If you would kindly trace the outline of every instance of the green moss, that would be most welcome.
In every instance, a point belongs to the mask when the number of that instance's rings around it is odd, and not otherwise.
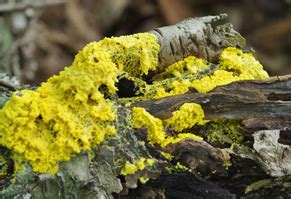
[[[143,184],[147,183],[149,179],[149,178],[142,177],[138,179],[140,180],[139,181]]]
[[[185,172],[191,172],[191,169],[183,165],[179,162],[177,162],[176,165],[170,166],[171,167],[166,167],[167,172],[172,173],[176,173],[183,172],[187,171]]]
[[[241,123],[239,120],[223,119],[220,119],[209,122],[204,128],[205,129],[207,140],[210,142],[230,143],[229,144],[235,143],[239,143],[244,140],[244,136],[239,132],[239,128]]]
[[[227,169],[229,169],[232,165],[232,163],[228,160],[229,161],[225,161],[223,164],[223,167]]]
[[[264,180],[260,180],[253,183],[249,185],[245,188],[245,193],[250,193],[248,192],[255,191],[261,189],[265,189],[273,187],[274,183],[272,179],[262,179]]]
[[[2,156],[0,156],[0,179],[1,179],[7,175],[8,169],[8,163],[6,159]]]
[[[163,155],[166,159],[171,160],[175,157],[169,153],[162,151],[160,151],[161,155]]]

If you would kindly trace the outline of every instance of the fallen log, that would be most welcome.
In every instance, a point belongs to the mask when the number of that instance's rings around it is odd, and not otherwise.
[[[291,75],[267,78],[266,73],[252,55],[233,48],[225,48],[242,44],[244,39],[228,25],[217,26],[212,23],[223,19],[224,15],[199,18],[186,21],[175,26],[157,29],[152,32],[117,38],[107,38],[99,42],[91,43],[78,54],[73,64],[58,75],[51,78],[36,89],[22,89],[7,77],[3,77],[0,82],[1,92],[0,129],[0,194],[2,198],[169,198],[254,198],[271,196],[287,198],[291,195],[290,176],[291,171],[290,136]],[[116,93],[118,84],[127,84],[133,82],[132,94],[124,98],[121,93]],[[124,78],[129,82],[120,82]]]

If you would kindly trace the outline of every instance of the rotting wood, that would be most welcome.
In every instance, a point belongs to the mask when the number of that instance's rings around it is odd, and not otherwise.
[[[272,77],[261,81],[251,80],[235,82],[228,85],[219,87],[208,93],[204,94],[197,93],[196,91],[191,91],[185,94],[176,96],[172,96],[154,100],[150,100],[139,102],[132,104],[132,108],[136,106],[145,108],[149,112],[156,117],[163,119],[171,118],[171,113],[179,108],[182,104],[194,102],[199,104],[202,106],[205,113],[205,119],[217,119],[221,118],[246,120],[255,118],[270,119],[280,118],[280,125],[285,124],[287,125],[290,124],[291,114],[291,75]],[[275,124],[270,123],[268,128],[278,127]]]

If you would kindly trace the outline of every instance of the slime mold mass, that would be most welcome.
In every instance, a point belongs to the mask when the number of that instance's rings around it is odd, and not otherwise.
[[[199,73],[208,69],[212,65],[205,60],[191,56],[168,67],[153,84],[149,85],[142,81],[142,75],[147,75],[150,70],[155,70],[158,64],[159,45],[155,35],[148,33],[142,33],[128,36],[106,38],[98,42],[92,42],[79,52],[71,66],[67,67],[58,75],[51,77],[36,90],[24,90],[15,92],[12,97],[0,111],[0,144],[6,147],[12,151],[16,169],[20,171],[24,161],[28,162],[35,172],[55,174],[59,168],[59,163],[70,159],[79,152],[89,150],[98,145],[105,139],[116,134],[118,130],[114,124],[117,117],[117,104],[107,96],[113,96],[117,90],[116,84],[120,75],[133,80],[138,86],[141,82],[144,84],[140,99],[157,98],[186,93],[191,87],[202,93],[208,92],[216,87],[236,81],[250,79],[262,79],[268,76],[261,65],[250,53],[246,53],[234,48],[227,48],[221,53],[219,66],[215,71],[200,77]],[[204,112],[200,105],[193,103],[182,105],[179,110],[173,113],[173,117],[163,121],[154,117],[141,108],[134,107],[132,111],[132,123],[135,128],[147,128],[149,144],[157,144],[163,147],[171,143],[175,143],[185,138],[203,139],[190,133],[182,133],[175,137],[167,136],[164,128],[170,127],[179,132],[196,124],[202,125],[208,121],[203,120]],[[142,158],[134,163],[127,162],[121,173],[125,175],[134,173],[154,164],[154,160]]]

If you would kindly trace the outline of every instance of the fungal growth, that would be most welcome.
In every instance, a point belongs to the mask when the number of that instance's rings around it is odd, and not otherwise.
[[[0,111],[0,144],[12,151],[16,170],[20,170],[24,163],[30,164],[34,172],[56,174],[59,169],[59,164],[70,159],[81,152],[91,150],[99,146],[103,141],[119,135],[118,116],[118,107],[130,104],[132,99],[119,99],[116,94],[119,79],[124,78],[130,80],[135,84],[137,97],[133,101],[159,98],[187,93],[191,88],[202,94],[208,92],[219,86],[225,85],[235,81],[253,79],[262,79],[268,77],[262,66],[249,51],[245,53],[233,47],[226,48],[220,53],[218,63],[214,63],[196,56],[183,54],[182,60],[169,65],[164,65],[160,72],[156,72],[152,80],[148,80],[147,75],[159,67],[160,46],[164,47],[160,38],[151,33],[141,33],[128,36],[106,38],[98,42],[92,42],[79,52],[71,66],[67,67],[58,75],[52,77],[35,90],[24,90],[15,92],[11,98]],[[161,149],[171,144],[177,143],[186,138],[202,140],[203,138],[196,135],[189,130],[194,126],[204,125],[210,121],[204,120],[204,112],[200,104],[186,103],[179,107],[173,112],[171,117],[165,120],[154,117],[144,109],[139,107],[133,107],[128,123],[135,129],[144,128],[147,134],[146,144],[153,145],[158,145]],[[131,175],[155,164],[154,158],[140,157],[139,161],[125,160],[119,175]],[[1,159],[2,168],[0,176],[5,174],[5,162]],[[141,182],[147,179],[142,177]]]
[[[116,93],[117,89],[118,76],[123,73],[127,73],[132,76],[138,76],[143,74],[147,74],[150,69],[154,69],[157,64],[157,57],[159,49],[155,36],[147,33],[115,38],[106,38],[99,42],[94,42],[87,45],[76,57],[72,65],[68,67],[58,75],[51,77],[36,90],[23,90],[19,92],[15,92],[11,98],[0,111],[0,144],[12,150],[14,154],[15,163],[21,164],[26,161],[30,164],[35,172],[55,174],[58,170],[59,162],[68,160],[75,155],[82,151],[86,151],[91,149],[99,144],[105,139],[118,133],[113,123],[116,118],[116,106],[110,97]],[[15,165],[18,169],[22,166]]]

